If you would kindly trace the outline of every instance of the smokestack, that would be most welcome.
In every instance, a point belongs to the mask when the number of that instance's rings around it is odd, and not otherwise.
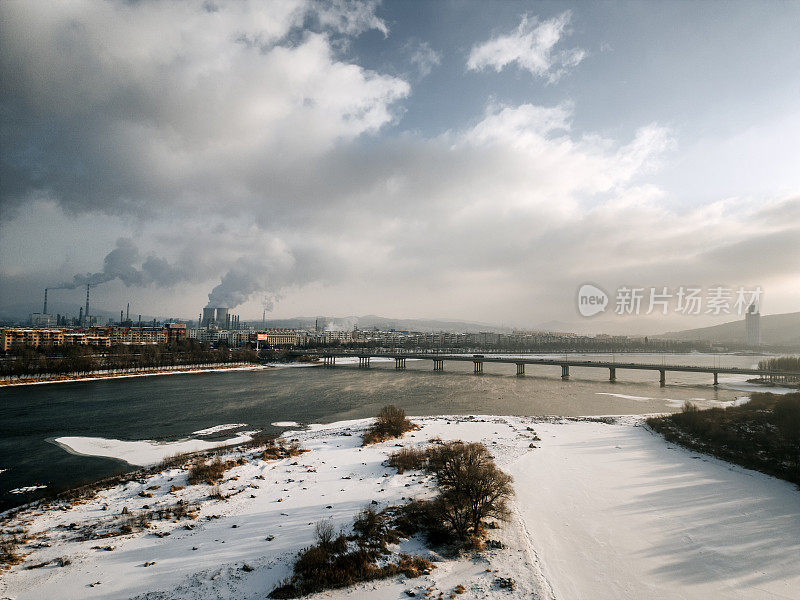
[[[141,314],[139,314],[138,317],[138,325],[141,330],[142,325],[141,320]]]
[[[87,284],[86,302],[85,309],[84,317],[88,320],[89,316],[89,300],[90,284]]]
[[[123,321],[123,311],[121,308],[120,315],[120,323],[124,322]]]
[[[80,307],[79,311],[79,315],[78,319],[79,323],[82,323],[83,321],[83,307]]]
[[[47,314],[47,304],[48,288],[45,288],[44,295],[43,314]]]

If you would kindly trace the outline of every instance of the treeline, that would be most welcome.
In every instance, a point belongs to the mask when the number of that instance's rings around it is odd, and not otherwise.
[[[185,366],[203,366],[236,363],[259,363],[258,353],[250,349],[229,349],[225,347],[213,348],[196,340],[186,340],[167,345],[129,346],[123,345],[101,350],[87,346],[61,346],[36,348],[28,347],[16,347],[9,350],[0,362],[0,378],[6,379],[27,378],[43,378],[65,376],[81,376],[100,371],[116,374]]]
[[[753,393],[749,402],[739,406],[701,410],[695,405],[687,402],[681,412],[668,416],[648,419],[647,424],[668,440],[768,474],[800,484],[800,393],[781,395],[766,393]]]
[[[785,357],[772,358],[759,361],[758,368],[762,370],[783,371],[800,371],[800,356],[783,356]]]

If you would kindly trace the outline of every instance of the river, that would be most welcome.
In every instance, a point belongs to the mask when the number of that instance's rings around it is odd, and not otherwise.
[[[0,471],[0,509],[33,499],[43,492],[130,470],[131,466],[118,460],[72,455],[51,441],[60,436],[87,436],[128,440],[173,441],[192,437],[193,432],[223,424],[247,424],[241,430],[261,429],[281,431],[270,424],[277,421],[327,422],[373,416],[382,406],[392,403],[404,408],[409,415],[454,414],[554,415],[570,416],[674,412],[687,400],[706,406],[727,404],[746,394],[743,376],[720,376],[720,388],[713,388],[711,374],[667,373],[667,387],[658,387],[658,372],[617,370],[617,383],[609,383],[606,369],[572,368],[570,381],[562,381],[559,367],[527,366],[525,377],[516,377],[514,364],[485,364],[483,376],[472,375],[472,363],[445,362],[445,372],[432,372],[431,361],[408,361],[406,371],[395,371],[393,362],[373,362],[369,370],[345,364],[329,369],[317,366],[246,371],[173,375],[0,388]],[[590,359],[729,367],[753,367],[761,357],[729,355],[594,355]],[[11,494],[11,490],[38,485],[48,486],[35,491]],[[218,433],[219,439],[233,435],[231,430]],[[577,359],[589,355],[569,355]]]

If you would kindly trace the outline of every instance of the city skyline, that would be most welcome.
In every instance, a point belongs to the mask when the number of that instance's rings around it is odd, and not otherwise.
[[[113,314],[132,299],[141,314],[195,317],[205,304],[232,308],[245,319],[280,318],[319,314],[444,318],[529,327],[552,321],[579,322],[575,299],[579,286],[593,282],[610,293],[622,286],[763,288],[763,313],[797,312],[800,302],[800,177],[796,139],[800,139],[800,57],[792,25],[800,15],[798,4],[669,4],[309,2],[267,3],[3,3],[0,48],[2,147],[0,194],[0,317],[39,311],[44,288],[73,287],[50,297],[51,304],[82,306],[85,283],[94,283],[93,304]],[[733,314],[684,317],[672,311],[635,327],[661,331],[692,328],[741,318]]]

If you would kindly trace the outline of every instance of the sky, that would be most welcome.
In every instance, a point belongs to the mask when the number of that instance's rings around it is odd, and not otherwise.
[[[523,327],[579,322],[578,289],[589,282],[609,294],[609,308],[592,319],[616,319],[654,332],[703,326],[734,319],[729,312],[686,314],[673,305],[648,315],[614,314],[620,288],[667,291],[675,303],[681,288],[762,291],[758,302],[763,313],[800,312],[800,48],[796,40],[800,6],[797,2],[354,2],[308,0],[217,2],[130,0],[42,2],[5,0],[0,12],[0,318],[21,317],[40,309],[43,289],[50,286],[50,310],[76,314],[90,282],[94,307],[113,313],[130,301],[132,314],[195,318],[204,305],[229,306],[243,318],[375,314],[401,318],[448,318]]]

